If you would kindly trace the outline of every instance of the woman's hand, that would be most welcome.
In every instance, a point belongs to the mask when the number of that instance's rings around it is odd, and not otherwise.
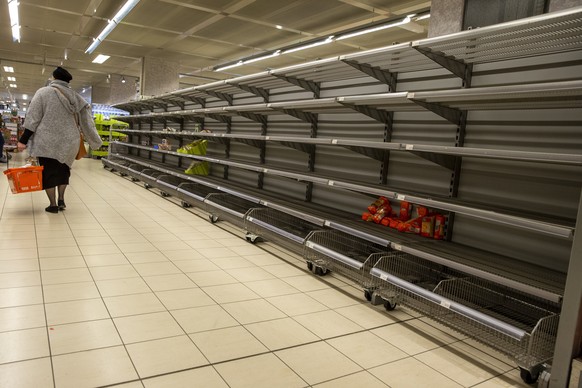
[[[24,151],[27,147],[27,145],[20,142],[18,142],[17,145],[18,151],[20,152]]]

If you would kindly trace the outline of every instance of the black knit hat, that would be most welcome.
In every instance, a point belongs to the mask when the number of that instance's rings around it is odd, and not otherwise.
[[[73,79],[72,75],[65,69],[61,67],[57,67],[53,72],[53,78],[56,80],[60,80],[64,81],[68,83]]]

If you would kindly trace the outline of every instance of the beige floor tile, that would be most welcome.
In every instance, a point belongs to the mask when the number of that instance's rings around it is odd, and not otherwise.
[[[269,298],[267,298],[268,301],[280,310],[290,316],[294,316],[328,310],[328,308],[322,304],[305,294],[293,294],[289,295],[286,295]]]
[[[308,329],[321,338],[329,338],[352,333],[363,330],[363,328],[332,310],[329,310],[297,316],[295,316],[294,319]]]
[[[102,297],[108,297],[126,295],[147,293],[151,291],[147,284],[146,284],[142,278],[127,278],[123,279],[118,279],[98,281],[96,283]]]
[[[189,260],[196,259],[205,259],[206,257],[196,250],[191,248],[189,246],[185,249],[166,251],[162,250],[162,253],[169,259],[173,261]]]
[[[203,236],[201,235],[199,239],[191,239],[183,240],[184,243],[197,250],[207,258],[216,258],[221,256],[220,253],[228,255],[222,257],[231,257],[236,255],[233,251],[226,248],[223,245],[207,236]],[[213,256],[212,251],[218,249],[222,249],[222,252],[217,253],[219,256]]]
[[[182,271],[186,273],[197,272],[205,272],[219,270],[221,269],[211,261],[207,259],[192,259],[190,260],[185,260],[173,261],[174,265]]]
[[[49,356],[49,352],[48,339],[46,327],[0,333],[0,364]]]
[[[237,280],[227,273],[221,270],[215,271],[209,271],[188,273],[186,275],[200,287],[223,285],[237,283]]]
[[[149,293],[119,296],[103,298],[108,310],[112,317],[118,317],[158,312],[167,310],[154,293],[149,292]]]
[[[297,276],[306,274],[303,270],[302,270],[286,263],[282,264],[264,266],[263,269],[270,273],[276,277],[281,278],[285,278]]]
[[[164,252],[171,251],[183,250],[191,248],[190,246],[182,241],[162,241],[160,242],[152,242],[152,245],[158,249],[159,250]]]
[[[451,388],[461,388],[462,386],[447,378],[444,374],[448,374],[447,371],[443,371],[444,375],[438,372],[415,359],[411,357],[373,368],[368,371],[389,386],[393,388],[409,388],[428,387]]]
[[[19,240],[5,239],[7,240],[0,240],[0,251],[27,249],[33,248],[37,246],[37,241],[33,239]]]
[[[47,271],[61,269],[65,269],[84,268],[87,266],[82,256],[72,256],[70,257],[56,258],[40,259],[40,267],[43,271]]]
[[[189,335],[197,346],[211,363],[214,363],[254,355],[268,351],[266,347],[264,346],[244,328],[240,327],[234,327],[191,334]]]
[[[94,282],[89,282],[73,283],[63,284],[47,285],[43,286],[45,303],[49,303],[76,300],[99,298],[100,296],[97,288]]]
[[[474,348],[462,343],[457,343],[448,346],[432,350],[415,356],[415,358],[436,370],[445,371],[448,378],[464,386],[472,386],[483,382],[490,379],[495,376],[509,371],[514,368]]]
[[[111,319],[100,320],[61,325],[51,327],[49,331],[49,336],[52,355],[56,355],[121,345],[121,340]]]
[[[327,341],[333,347],[365,369],[367,369],[398,360],[404,358],[409,357],[406,353],[391,345],[374,335],[368,332],[363,332],[332,339]]]
[[[329,345],[323,342],[316,343],[279,351],[275,353],[281,360],[310,384],[315,384],[361,371],[360,367]]]
[[[360,325],[361,326],[367,329],[375,328],[387,325],[402,320],[398,318],[410,319],[412,318],[411,316],[398,310],[386,312],[384,308],[380,306],[373,306],[369,304],[358,304],[352,306],[335,309],[336,312]]]
[[[32,259],[38,259],[38,252],[36,247],[34,248],[8,249],[4,249],[0,250],[0,256],[1,260],[9,260]]]
[[[236,257],[211,258],[212,262],[220,268],[224,270],[231,269],[243,268],[256,267],[253,263],[241,257]],[[229,248],[224,248],[227,249]]]
[[[364,303],[363,292],[362,295],[361,300],[354,299],[353,297],[342,292],[338,290],[329,288],[329,289],[309,292],[306,294],[310,296],[314,299],[332,309],[334,309],[356,305]]]
[[[247,282],[264,280],[275,279],[275,277],[269,273],[262,269],[258,267],[250,267],[246,268],[230,269],[225,271],[241,282]]]
[[[203,291],[205,292],[218,303],[225,303],[241,301],[246,300],[256,299],[260,298],[259,296],[242,284],[238,283],[234,284],[230,284],[217,286],[203,287]]]
[[[129,265],[129,261],[127,259],[124,255],[119,253],[119,254],[92,255],[85,255],[84,257],[88,267],[101,267],[108,266],[125,265]]]
[[[92,267],[90,271],[95,281],[102,280],[122,279],[123,278],[139,277],[140,276],[135,270],[132,265],[116,265],[114,266]]]
[[[109,385],[134,380],[138,378],[137,374],[125,349],[123,346],[93,350],[85,352],[75,353],[53,357],[53,364],[55,379],[57,387],[70,388],[93,387]]]
[[[188,336],[181,336],[127,345],[128,352],[141,378],[164,374],[197,367],[208,364],[206,359],[193,343]]]
[[[278,358],[272,354],[266,354],[229,362],[214,366],[221,375],[232,388],[260,388],[283,387],[293,388],[294,387],[305,387],[309,385]]]
[[[433,328],[426,324],[417,320],[413,320],[398,324],[395,324],[372,330],[372,333],[376,335],[410,355],[418,354],[449,344],[458,340],[442,332],[438,333]]]
[[[161,300],[165,307],[169,310],[183,309],[188,308],[206,306],[216,304],[205,292],[198,288],[189,288],[187,289],[173,290],[156,292],[157,297]]]
[[[0,332],[20,330],[42,327],[46,326],[44,307],[40,304],[36,305],[24,306],[4,308],[0,309]]]
[[[89,282],[93,281],[91,274],[87,268],[75,268],[71,269],[61,269],[53,270],[41,271],[43,285],[65,284],[72,283],[85,282]]]
[[[112,239],[106,235],[81,237],[76,235],[75,237],[76,243],[77,241],[78,246],[82,247],[86,246],[105,245],[113,245],[114,243]]]
[[[137,242],[127,243],[117,243],[118,248],[124,253],[129,253],[150,252],[157,252],[158,250],[151,243],[147,242]]]
[[[283,313],[267,301],[263,299],[254,299],[245,301],[223,304],[222,307],[239,322],[242,324],[247,324],[288,317]]]
[[[93,230],[77,229],[72,232],[76,239],[77,238],[85,238],[83,237],[93,238],[108,237],[109,235],[103,230],[99,231]]]
[[[168,312],[160,312],[156,313],[116,318],[114,320],[123,341],[126,344],[178,336],[185,334],[185,333]]]
[[[220,306],[215,304],[213,305],[179,310],[170,311],[171,313],[183,329],[188,333],[193,333],[230,327],[237,326],[240,324]]]
[[[532,385],[527,384],[522,380],[520,376],[520,372],[518,368],[514,368],[513,370],[502,375],[496,377],[474,386],[476,388],[511,388],[515,387],[520,388],[531,388]]]
[[[374,388],[387,388],[388,386],[369,373],[365,371],[346,376],[323,383],[314,385],[313,388],[353,388],[357,387]]]
[[[170,275],[161,275],[144,277],[144,279],[150,288],[154,291],[164,291],[182,289],[192,288],[196,288],[197,286],[189,277],[184,274],[172,274]]]
[[[80,246],[80,249],[83,255],[94,255],[113,254],[122,253],[117,246],[113,244],[102,244],[100,245],[92,245]]]
[[[134,264],[146,263],[163,262],[169,262],[168,258],[163,255],[162,252],[155,250],[145,252],[126,252],[124,253],[128,261]]]
[[[111,317],[110,316],[101,298],[96,299],[91,299],[72,301],[53,303],[47,303],[45,306],[48,325],[56,325],[104,319]]]
[[[261,250],[259,252],[253,253],[249,252],[245,249],[240,249],[240,247],[235,247],[237,248],[232,248],[240,255],[245,259],[258,266],[261,267],[272,265],[277,265],[282,263],[282,259],[279,258],[269,253],[266,253]]]
[[[258,339],[271,350],[278,350],[294,346],[301,345],[312,342],[319,341],[318,337],[295,321],[290,318],[280,319],[246,325],[245,327]]]
[[[170,233],[159,233],[161,234],[146,235],[146,239],[148,239],[151,243],[164,242],[179,242],[180,240],[174,235]]]
[[[21,259],[19,260],[0,260],[0,273],[11,273],[29,271],[39,271],[39,263],[38,259]]]
[[[171,374],[154,378],[142,380],[145,388],[151,388],[188,387],[192,385],[192,382],[196,382],[199,387],[228,388],[228,386],[212,366],[200,368]]]
[[[262,280],[258,281],[246,282],[245,285],[259,295],[264,298],[293,294],[299,293],[300,291],[286,283],[280,279],[271,279],[267,280]]]
[[[159,263],[148,263],[134,264],[136,271],[142,276],[151,276],[160,275],[177,274],[182,272],[171,262],[161,262]]]
[[[0,289],[9,288],[39,286],[41,283],[40,275],[40,271],[29,271],[31,272],[8,273],[0,274]]]
[[[295,288],[303,292],[307,292],[319,290],[329,289],[331,287],[325,283],[321,280],[311,275],[302,275],[298,276],[286,277],[282,279],[284,281]]]
[[[0,386],[8,388],[26,388],[35,387],[52,388],[54,387],[51,361],[49,357],[0,365]]]
[[[58,238],[60,239],[48,238],[43,239],[37,238],[37,245],[39,248],[66,247],[73,247],[77,246],[77,241],[72,237],[67,238]]]
[[[78,247],[74,246],[70,246],[68,247],[56,247],[38,248],[39,252],[39,258],[67,257],[74,256],[80,256],[81,252]]]
[[[30,305],[36,304],[43,303],[43,297],[42,288],[39,286],[35,286],[33,287],[24,287],[8,288],[4,289],[0,288],[0,308],[12,307]]]

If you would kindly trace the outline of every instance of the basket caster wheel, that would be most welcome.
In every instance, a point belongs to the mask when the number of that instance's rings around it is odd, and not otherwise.
[[[150,189],[151,187],[152,186],[146,183],[144,185],[145,190],[146,189]]]
[[[212,215],[211,216],[210,214],[209,219],[211,223],[216,223],[218,220],[219,219],[218,216]]]
[[[184,208],[189,208],[192,206],[188,203],[183,201],[182,200],[181,205]]]
[[[132,183],[133,182],[135,182],[140,181],[136,178],[131,178]]]
[[[120,173],[120,176],[124,177],[128,175],[125,173]]]
[[[161,194],[162,197],[170,197],[170,194],[167,193],[162,191]]]
[[[258,237],[258,236],[250,234],[247,234],[245,237],[247,241],[253,244],[256,244]]]
[[[369,290],[364,290],[364,296],[366,300],[370,302],[372,299],[372,292]]]
[[[540,373],[533,375],[532,374],[528,369],[520,368],[520,376],[523,381],[528,384],[533,384],[537,382]]]
[[[328,273],[327,269],[322,268],[320,267],[316,267],[315,270],[315,274],[319,276],[324,276]]]
[[[307,267],[309,271],[313,271],[313,263],[311,262],[307,262]]]
[[[393,311],[396,307],[397,304],[396,303],[392,303],[389,301],[384,301],[384,308],[388,311]]]

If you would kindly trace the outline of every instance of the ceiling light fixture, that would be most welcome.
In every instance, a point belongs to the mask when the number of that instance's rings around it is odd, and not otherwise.
[[[7,77],[7,80],[10,81],[15,82],[16,80],[16,78],[14,77]]]
[[[14,73],[14,68],[11,66],[3,66],[4,71],[8,73]]]
[[[123,83],[127,82],[126,81],[124,77],[125,76],[122,76],[121,81]]]
[[[8,0],[8,4],[10,20],[10,25],[11,25],[13,41],[16,42],[20,42],[21,37],[20,34],[20,29],[18,9],[19,4],[17,0]]]
[[[225,66],[219,67],[216,68],[215,71],[221,71],[229,69],[243,65],[245,63],[242,61],[238,61],[237,63]]]
[[[276,25],[276,28],[278,29],[282,29],[284,28],[280,25]]]
[[[334,35],[330,36],[326,39],[325,40],[309,44],[302,46],[300,46],[283,51],[283,54],[286,54],[295,52],[311,48],[330,43],[334,41]]]
[[[430,12],[429,14],[426,14],[419,17],[414,20],[418,21],[430,18],[431,14],[430,16]]]
[[[281,54],[281,50],[278,50],[273,53],[268,55],[250,59],[248,60],[243,61],[243,64],[247,64],[263,60],[278,56]]]
[[[110,57],[111,56],[100,54],[92,61],[94,63],[101,64],[108,60]]]
[[[22,97],[23,100],[27,100],[28,99],[28,95],[27,94],[23,94]]]
[[[85,53],[90,54],[100,45],[109,34],[121,21],[137,4],[141,0],[128,0],[121,8],[113,18],[114,19],[109,20],[107,25],[101,32],[98,37],[94,39],[90,46],[86,49]]]
[[[68,49],[65,49],[64,52],[64,59],[67,60],[68,60]]]
[[[15,84],[9,84],[9,87],[13,88],[17,88],[17,85]]]
[[[354,32],[339,36],[336,40],[340,41],[341,40],[347,39],[358,36],[390,28],[402,25],[409,23],[414,15],[409,15],[400,21],[371,28]]]

